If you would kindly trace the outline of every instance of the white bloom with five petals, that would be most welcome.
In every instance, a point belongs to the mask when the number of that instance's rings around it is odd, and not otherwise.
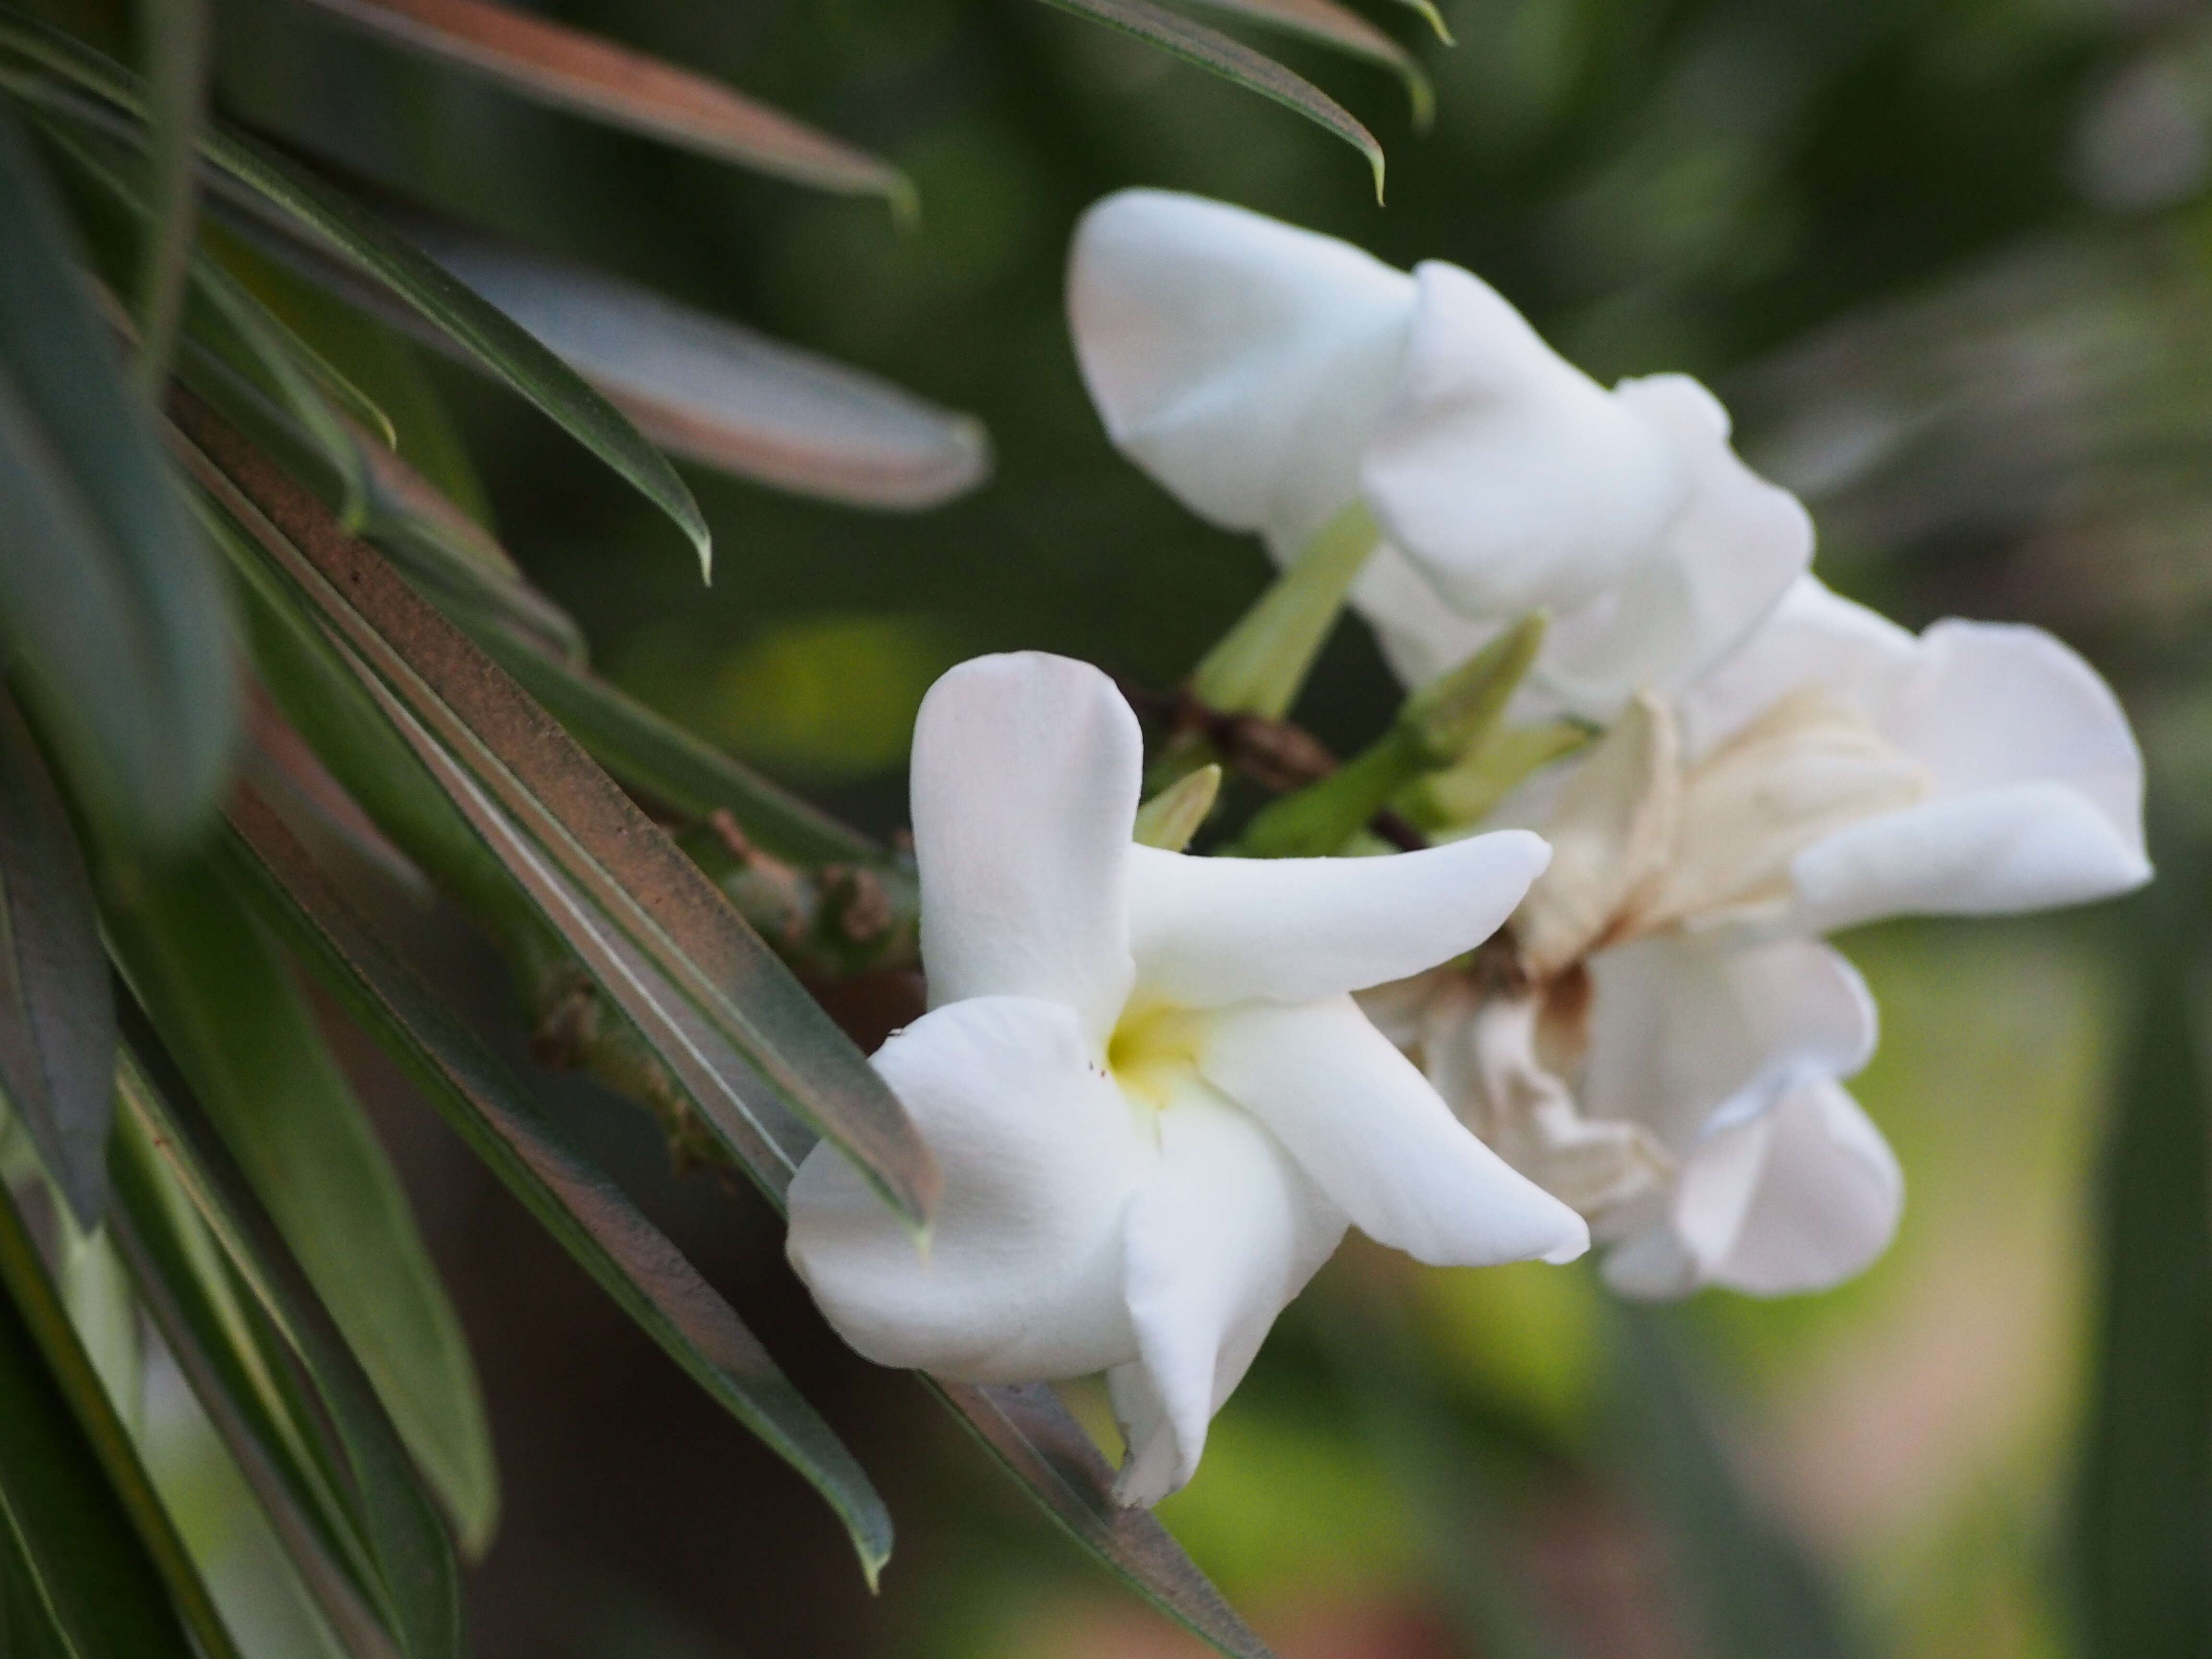
[[[1198,197],[1133,189],[1104,198],[1082,221],[1071,257],[1067,302],[1085,381],[1115,443],[1202,517],[1229,528],[1261,532],[1273,557],[1286,563],[1350,507],[1364,502],[1383,537],[1352,592],[1402,678],[1417,686],[1457,665],[1504,625],[1544,606],[1553,620],[1523,711],[1609,720],[1638,688],[1674,690],[1744,636],[1809,562],[1812,529],[1796,499],[1749,471],[1729,448],[1728,415],[1703,387],[1683,375],[1656,375],[1603,388],[1558,356],[1499,295],[1466,270],[1435,261],[1401,272],[1347,244]]]
[[[836,1328],[866,1357],[977,1382],[1030,1382],[1106,1371],[1130,1449],[1117,1488],[1125,1501],[1151,1503],[1188,1480],[1213,1413],[1243,1376],[1276,1316],[1336,1247],[1348,1223],[1427,1262],[1462,1265],[1572,1258],[1588,1247],[1585,1223],[1469,1134],[1420,1074],[1362,1015],[1348,994],[1434,966],[1491,935],[1547,861],[1540,839],[1514,830],[1387,859],[1261,861],[1189,857],[1133,844],[1142,742],[1133,715],[1104,675],[1069,659],[1024,654],[981,659],[951,671],[925,699],[913,746],[913,811],[931,1012],[886,1042],[873,1062],[912,1115],[945,1173],[944,1194],[925,1246],[918,1245],[848,1161],[825,1142],[805,1160],[791,1188],[790,1257]]]
[[[1670,1297],[1711,1282],[1765,1294],[1820,1288],[1860,1271],[1890,1239],[1902,1205],[1902,1178],[1884,1139],[1841,1085],[1874,1051],[1875,1009],[1856,973],[1817,933],[1891,915],[2013,913],[2104,897],[2147,881],[2140,756],[2118,701],[2086,663],[2040,629],[1950,621],[1916,636],[1805,577],[1740,651],[1674,702],[1640,697],[1540,812],[1558,856],[1510,922],[1511,959],[1488,964],[1486,981],[1447,972],[1383,989],[1367,1002],[1467,1119],[1513,1163],[1592,1217],[1616,1289]]]

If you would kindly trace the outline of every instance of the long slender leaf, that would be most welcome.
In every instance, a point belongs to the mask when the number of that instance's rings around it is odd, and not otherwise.
[[[2179,1659],[2212,1651],[2212,1093],[2207,1091],[2202,1044],[2201,884],[2168,858],[2157,899],[2137,908],[2136,937],[2150,936],[2137,990],[2142,1000],[2097,1193],[2102,1233],[2100,1340],[2072,1528],[2082,1650],[2088,1659]]]
[[[124,1090],[124,1105],[140,1117],[148,1139],[312,1379],[344,1457],[362,1530],[374,1554],[388,1623],[410,1659],[459,1659],[462,1648],[457,1568],[449,1540],[427,1494],[417,1483],[404,1447],[356,1357],[164,1046],[160,1032],[132,999],[124,999],[118,1010],[136,1086]]]
[[[1326,94],[1280,64],[1222,33],[1146,0],[1046,0],[1049,3],[1133,36],[1286,106],[1351,144],[1370,162],[1379,201],[1383,191],[1385,161],[1382,148],[1367,129]]]
[[[665,807],[701,818],[720,810],[730,811],[757,844],[775,856],[807,866],[842,861],[880,866],[889,856],[882,847],[645,707],[580,666],[557,662],[490,637],[485,647],[618,779]]]
[[[0,1187],[0,1272],[23,1328],[33,1340],[56,1390],[65,1400],[84,1444],[98,1464],[117,1508],[127,1518],[140,1552],[158,1576],[176,1618],[198,1642],[204,1659],[239,1659],[238,1650],[158,1495],[106,1385],[88,1354],[10,1195]],[[117,1540],[107,1547],[123,1551],[126,1565],[130,1547]]]
[[[661,508],[692,541],[705,572],[711,568],[711,536],[689,490],[663,457],[617,409],[535,338],[456,280],[371,213],[252,139],[216,123],[202,137],[202,153],[214,164],[325,241],[331,248],[400,298],[489,371],[532,403]],[[10,8],[0,7],[0,46],[144,118],[149,107],[140,78],[64,33]]]
[[[0,1265],[11,1294],[0,1300],[0,1521],[11,1535],[19,1573],[9,1573],[9,1592],[21,1592],[32,1605],[8,1612],[10,1637],[25,1625],[45,1624],[70,1659],[194,1659],[195,1650],[170,1597],[187,1580],[166,1581],[141,1527],[161,1525],[160,1508],[140,1470],[129,1497],[111,1484],[119,1472],[137,1469],[126,1434],[110,1410],[95,1419],[107,1444],[96,1447],[78,1413],[106,1405],[106,1392],[79,1346],[9,1198],[0,1193]],[[212,1654],[234,1653],[203,1592],[195,1605],[210,1620],[204,1633],[219,1644]],[[161,1532],[173,1571],[191,1575],[173,1533]],[[56,1375],[50,1355],[58,1355],[72,1374],[73,1392]],[[38,1298],[30,1309],[17,1301],[26,1292]]]
[[[935,506],[972,489],[988,476],[991,462],[988,438],[977,420],[934,406],[880,380],[590,270],[520,252],[447,228],[410,225],[416,241],[437,262],[556,351],[666,450],[689,459],[810,495],[861,506],[909,510]]]
[[[136,902],[110,910],[110,933],[138,996],[155,1017],[202,1103],[373,1382],[392,1418],[473,1555],[487,1547],[496,1522],[498,1489],[486,1419],[466,1343],[413,1220],[404,1192],[278,954],[210,866],[195,861],[144,879]]]
[[[586,33],[483,0],[311,0],[348,22],[433,56],[471,68],[529,96],[795,182],[838,192],[884,195],[908,214],[914,207],[913,186],[896,168],[714,82]]]
[[[1416,127],[1427,128],[1434,118],[1434,89],[1417,61],[1399,43],[1357,12],[1328,0],[1186,0],[1194,3],[1250,20],[1382,65],[1399,76],[1407,86]]]
[[[711,1124],[767,1189],[779,1193],[795,1165],[792,1137],[774,1121],[789,1112],[837,1141],[903,1214],[924,1220],[939,1179],[933,1158],[887,1086],[696,867],[501,670],[360,543],[344,534],[320,504],[198,410],[185,410],[187,463],[211,495],[278,566],[364,667],[388,718],[593,970],[604,988],[693,1092]]]
[[[249,792],[241,792],[231,808],[237,836],[225,846],[243,884],[259,896],[261,910],[387,1048],[507,1187],[621,1307],[700,1384],[815,1486],[846,1522],[872,1583],[890,1551],[889,1516],[849,1453],[784,1377],[735,1314],[666,1239],[602,1175],[565,1143],[511,1075],[428,990],[313,866],[274,814]]]
[[[1612,1409],[1617,1455],[1668,1545],[1693,1600],[1705,1640],[1698,1650],[1714,1659],[1846,1659],[1855,1650],[1838,1621],[1830,1593],[1807,1558],[1746,1496],[1726,1461],[1658,1314],[1648,1308],[1622,1304],[1614,1310],[1616,1345]]]
[[[1272,1651],[1243,1622],[1149,1510],[1120,1505],[1112,1496],[1113,1471],[1083,1428],[1047,1384],[983,1387],[924,1376],[932,1392],[953,1411],[1063,1531],[1152,1605],[1232,1659],[1272,1659]]]
[[[106,1202],[106,1146],[111,1123],[115,1027],[90,878],[46,766],[11,699],[0,689],[0,1090],[29,1134],[82,1229],[96,1228]]]
[[[149,1113],[125,1113],[116,1141],[113,1236],[143,1306],[188,1382],[306,1591],[349,1659],[399,1659],[400,1650],[372,1605],[373,1554],[341,1492],[343,1455],[322,1416],[305,1407],[313,1394],[298,1358],[283,1342],[148,1140]],[[121,1085],[127,1096],[145,1085],[126,1066]]]
[[[11,115],[0,108],[0,654],[78,799],[113,846],[124,850],[169,848],[188,836],[212,807],[228,765],[237,714],[231,615],[216,574],[166,476],[143,412],[127,391],[115,356],[80,287],[68,234]]]
[[[142,48],[147,68],[149,137],[149,216],[137,289],[142,385],[155,398],[166,382],[195,228],[198,144],[213,43],[209,0],[140,0]]]

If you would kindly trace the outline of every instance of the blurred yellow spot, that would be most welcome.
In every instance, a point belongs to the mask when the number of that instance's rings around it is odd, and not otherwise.
[[[616,678],[636,695],[740,756],[776,771],[816,783],[837,782],[895,769],[906,760],[915,711],[931,683],[965,653],[948,627],[931,616],[831,613],[776,620],[732,643],[713,638],[699,623],[675,621],[648,630],[633,641],[617,667]]]
[[[1503,1408],[1557,1436],[1572,1441],[1585,1425],[1600,1374],[1599,1290],[1588,1269],[1528,1262],[1495,1267],[1426,1271],[1413,1279],[1421,1320],[1444,1362]]]

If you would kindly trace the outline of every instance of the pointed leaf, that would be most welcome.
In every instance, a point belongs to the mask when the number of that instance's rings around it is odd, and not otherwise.
[[[2098,1185],[2102,1251],[2100,1341],[2072,1528],[2082,1652],[2097,1659],[2182,1659],[2212,1648],[2212,1093],[2206,1089],[2203,1042],[2202,878],[2183,860],[2164,857],[2156,900],[2136,907],[2133,937],[2146,941],[2132,1042]]]
[[[756,844],[775,856],[807,867],[839,862],[884,866],[890,854],[880,846],[633,699],[580,666],[554,661],[493,636],[483,640],[487,649],[619,780],[659,805],[698,819],[728,810]]]
[[[1272,1659],[1272,1651],[1243,1622],[1148,1510],[1121,1505],[1112,1498],[1113,1471],[1090,1437],[1048,1385],[982,1387],[924,1376],[933,1393],[960,1417],[1001,1465],[1071,1538],[1157,1608],[1233,1659]]]
[[[531,335],[468,289],[368,210],[266,148],[218,123],[203,135],[202,153],[216,167],[313,233],[349,262],[401,299],[481,364],[547,415],[662,509],[691,538],[705,572],[711,567],[711,536],[689,490],[667,462],[622,414]],[[0,45],[143,118],[148,108],[140,78],[69,36],[10,8],[0,7]]]
[[[652,1045],[757,1181],[779,1194],[796,1164],[790,1113],[835,1139],[902,1212],[922,1222],[939,1179],[933,1158],[889,1088],[700,871],[508,677],[312,499],[198,409],[184,409],[187,464],[212,496],[293,583],[359,664],[387,717]]]
[[[1326,94],[1280,64],[1212,28],[1196,23],[1147,0],[1046,0],[1051,3],[1140,39],[1295,111],[1353,146],[1369,161],[1379,201],[1382,193],[1385,164],[1382,150],[1368,130]]]
[[[209,0],[141,0],[138,9],[147,59],[150,139],[148,191],[150,210],[143,239],[137,311],[141,339],[140,383],[155,401],[165,384],[183,296],[186,263],[193,243],[198,205],[198,150],[213,43]]]
[[[1426,128],[1434,119],[1434,92],[1426,76],[1414,58],[1397,41],[1360,15],[1331,0],[1186,0],[1217,10],[1240,16],[1379,64],[1395,73],[1406,83],[1416,127]]]
[[[445,60],[465,65],[532,97],[773,175],[832,191],[884,195],[906,213],[913,212],[914,189],[898,169],[720,84],[581,31],[484,0],[312,0],[313,3],[354,25]]]
[[[467,1345],[416,1226],[404,1191],[281,957],[210,867],[194,862],[144,878],[136,902],[111,911],[110,931],[138,997],[155,1017],[204,1107],[371,1378],[394,1422],[473,1555],[487,1548],[496,1522],[498,1489],[485,1415]]]
[[[80,1639],[76,1644],[84,1654],[187,1651],[171,1620],[191,1632],[204,1659],[239,1659],[238,1650],[139,1458],[131,1437],[74,1327],[10,1194],[0,1184],[0,1274],[11,1304],[0,1316],[0,1371],[10,1370],[22,1358],[21,1340],[27,1336],[45,1370],[50,1401],[65,1403],[70,1423],[50,1422],[42,1435],[58,1480],[70,1461],[104,1481],[108,1506],[87,1502],[84,1521],[98,1508],[112,1506],[100,1532],[64,1547],[102,1552],[106,1559],[45,1564],[41,1575],[58,1567],[64,1576],[100,1579],[95,1593],[123,1621],[119,1626],[155,1647],[113,1647]],[[13,1435],[42,1432],[12,1403],[4,1407],[12,1420],[0,1427],[0,1478],[10,1517],[25,1537],[27,1562],[42,1561],[44,1523],[53,1514],[42,1501],[30,1503],[28,1517],[17,1508],[21,1448],[5,1443]],[[55,1583],[44,1599],[65,1625],[77,1597],[73,1589]],[[105,1606],[89,1610],[104,1629],[112,1611]],[[41,1393],[24,1377],[0,1383]],[[131,1537],[112,1530],[115,1518],[126,1522]],[[165,1589],[167,1608],[155,1606]]]
[[[0,689],[0,1091],[29,1134],[82,1230],[96,1228],[106,1200],[106,1149],[111,1123],[115,1027],[90,878],[52,779],[11,699]]]
[[[53,1650],[74,1659],[193,1659],[194,1646],[179,1621],[157,1567],[46,1358],[28,1320],[12,1296],[0,1298],[0,1516],[17,1559],[6,1586],[11,1605],[6,1613],[10,1638],[41,1624],[52,1632]],[[10,1243],[29,1248],[16,1222]],[[34,1650],[48,1645],[42,1634],[32,1639]],[[34,1261],[17,1267],[42,1272]]]
[[[1838,1620],[1830,1591],[1806,1553],[1747,1497],[1728,1462],[1659,1314],[1648,1307],[1616,1304],[1613,1308],[1616,1345],[1611,1426],[1616,1456],[1656,1523],[1698,1615],[1704,1643],[1697,1650],[1715,1659],[1846,1659],[1854,1650]]]
[[[313,1382],[346,1462],[350,1492],[358,1505],[361,1529],[374,1555],[389,1623],[409,1659],[459,1659],[462,1653],[458,1571],[450,1542],[362,1366],[163,1044],[161,1036],[134,1000],[125,999],[118,1007],[130,1062],[123,1105],[139,1119],[148,1141],[185,1193],[265,1314],[292,1348]]]
[[[340,1495],[343,1453],[320,1413],[309,1407],[313,1385],[146,1139],[150,1113],[125,1113],[116,1140],[113,1236],[143,1305],[308,1595],[349,1659],[400,1659],[400,1650],[372,1606],[373,1556],[353,1512]],[[126,1065],[122,1085],[126,1093],[145,1085]]]
[[[81,804],[118,848],[173,847],[210,811],[226,771],[237,717],[231,623],[225,592],[167,476],[143,413],[126,389],[115,356],[81,289],[69,238],[33,160],[5,108],[0,110],[0,224],[9,228],[8,255],[0,260],[0,655]]]
[[[941,409],[872,376],[597,273],[499,246],[474,235],[418,224],[410,227],[417,243],[445,268],[544,342],[617,404],[653,441],[684,459],[807,495],[860,506],[911,510],[936,506],[974,489],[989,473],[988,436],[975,418]]]
[[[231,808],[236,837],[225,843],[227,856],[263,912],[394,1057],[513,1193],[632,1318],[714,1398],[814,1485],[845,1521],[872,1582],[890,1552],[890,1518],[848,1451],[790,1384],[726,1304],[622,1193],[562,1139],[514,1077],[428,988],[344,897],[322,877],[276,817],[249,791],[241,791]]]

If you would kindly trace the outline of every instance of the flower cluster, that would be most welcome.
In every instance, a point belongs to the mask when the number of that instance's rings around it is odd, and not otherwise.
[[[1915,637],[1810,576],[1812,529],[1800,505],[1734,454],[1726,412],[1693,380],[1666,374],[1602,388],[1556,355],[1498,294],[1455,266],[1396,271],[1336,241],[1195,198],[1128,191],[1095,207],[1077,234],[1068,295],[1078,360],[1113,441],[1197,513],[1262,538],[1285,567],[1349,533],[1364,556],[1348,595],[1414,692],[1550,618],[1504,714],[1449,760],[1504,785],[1425,795],[1433,846],[1376,857],[1204,858],[1137,843],[1143,735],[1113,683],[1086,665],[1036,654],[981,659],[940,680],[916,722],[913,805],[930,1010],[875,1058],[945,1169],[940,1218],[917,1243],[834,1149],[813,1153],[792,1188],[791,1257],[840,1332],[871,1358],[994,1382],[1106,1374],[1129,1447],[1121,1495],[1152,1502],[1190,1478],[1208,1425],[1273,1321],[1352,1226],[1431,1264],[1569,1260],[1600,1240],[1607,1281],[1626,1296],[1677,1296],[1709,1283],[1767,1295],[1832,1285],[1878,1255],[1895,1228],[1904,1186],[1894,1157],[1842,1085],[1873,1052],[1874,1005],[1825,933],[1889,915],[2005,913],[2097,899],[2146,881],[2140,758],[2117,700],[2081,659],[2036,629],[1946,621]],[[1515,749],[1516,734],[1565,719],[1587,743],[1529,775],[1562,744]]]

